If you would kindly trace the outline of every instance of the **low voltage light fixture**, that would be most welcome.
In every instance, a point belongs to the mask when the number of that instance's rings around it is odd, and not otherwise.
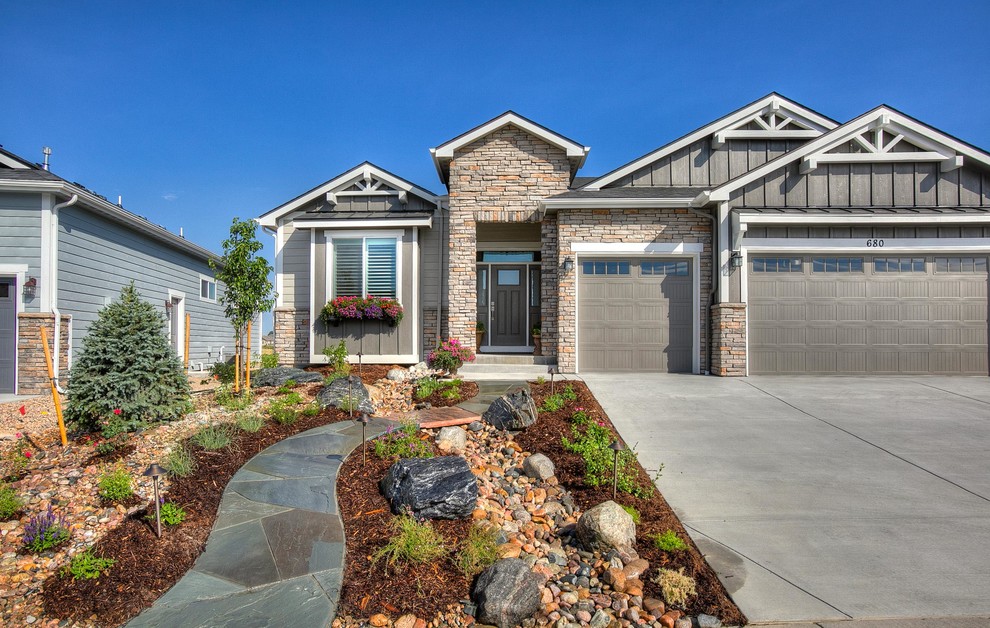
[[[161,537],[161,521],[160,508],[159,485],[159,477],[165,473],[164,469],[156,463],[152,463],[142,474],[146,477],[150,477],[153,479],[155,511],[156,529],[156,533],[159,538]]]
[[[361,417],[359,420],[362,426],[362,447],[363,465],[366,465],[367,461],[366,442],[366,431],[367,425],[369,421],[369,415],[366,413],[362,413]]]
[[[618,459],[619,453],[626,448],[621,444],[619,440],[615,440],[609,447],[614,453],[613,470],[613,492],[612,499],[615,500],[617,493],[617,475]]]

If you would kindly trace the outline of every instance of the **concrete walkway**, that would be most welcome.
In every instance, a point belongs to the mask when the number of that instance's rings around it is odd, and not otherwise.
[[[254,457],[233,476],[224,492],[218,515],[204,552],[191,570],[151,607],[127,624],[131,627],[181,626],[185,628],[227,626],[291,626],[300,628],[328,626],[335,616],[342,580],[345,548],[343,526],[337,507],[335,487],[339,467],[350,452],[361,445],[361,424],[349,421],[319,427],[278,442]],[[385,432],[390,422],[374,418],[367,426],[368,440]]]
[[[990,378],[938,377],[863,378],[841,377],[773,377],[721,378],[685,375],[597,375],[584,378],[628,444],[635,446],[647,470],[665,464],[659,487],[744,613],[754,622],[808,622],[806,626],[860,625],[849,620],[881,620],[863,626],[990,626]]]

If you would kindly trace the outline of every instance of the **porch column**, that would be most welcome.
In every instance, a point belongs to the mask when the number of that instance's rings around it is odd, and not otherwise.
[[[447,280],[449,314],[448,315],[449,337],[456,338],[464,345],[473,349],[476,343],[475,330],[477,319],[477,264],[476,260],[477,242],[477,224],[471,212],[451,210],[450,214],[449,249],[449,274]]]

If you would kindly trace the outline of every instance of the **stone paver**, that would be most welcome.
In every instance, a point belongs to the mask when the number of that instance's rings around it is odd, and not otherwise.
[[[151,607],[127,624],[132,628],[166,626],[201,627],[262,625],[324,628],[334,618],[341,588],[345,550],[343,524],[337,509],[335,487],[338,470],[346,456],[361,444],[361,424],[348,421],[316,428],[276,443],[250,460],[233,477],[226,487],[216,521],[205,550],[191,570]],[[369,440],[385,432],[390,422],[374,418],[366,427]]]

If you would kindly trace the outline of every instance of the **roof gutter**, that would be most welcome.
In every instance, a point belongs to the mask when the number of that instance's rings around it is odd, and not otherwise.
[[[53,346],[53,372],[52,383],[58,392],[64,394],[64,390],[59,386],[61,331],[61,315],[57,304],[58,300],[57,285],[58,269],[57,265],[58,261],[57,247],[58,239],[58,214],[59,210],[75,205],[79,200],[78,194],[73,194],[69,200],[55,205],[51,208],[52,215],[51,226],[52,232],[50,240],[51,244],[50,249],[47,253],[50,257],[51,278],[52,286],[50,292],[50,308],[54,317]]]

